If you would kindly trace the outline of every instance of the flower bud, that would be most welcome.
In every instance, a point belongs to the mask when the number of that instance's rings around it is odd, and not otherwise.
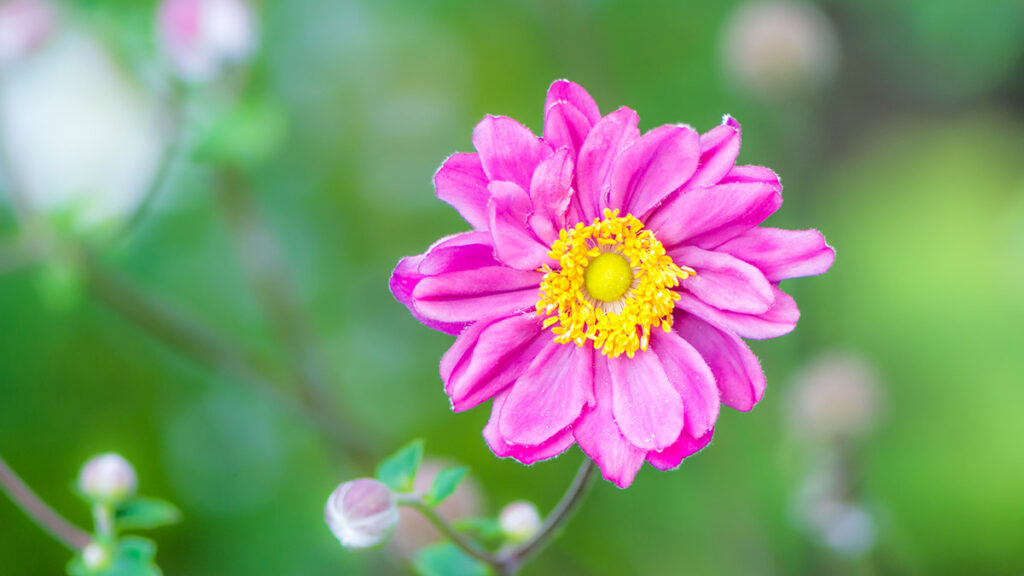
[[[165,55],[177,74],[187,81],[194,82],[208,81],[219,75],[227,65],[242,62],[248,59],[255,50],[257,43],[256,21],[250,5],[244,0],[164,0],[160,6],[157,18],[158,35]]]
[[[352,548],[363,548],[375,546],[383,543],[388,539],[399,520],[399,513],[395,497],[387,486],[381,482],[371,478],[362,478],[341,484],[330,496],[325,507],[325,519],[328,526],[344,547]]]
[[[738,87],[756,96],[769,100],[791,97],[822,86],[832,79],[838,66],[839,44],[834,27],[824,13],[811,3],[787,0],[747,2],[737,8],[726,25],[723,40],[723,52],[725,69]]]
[[[54,28],[56,12],[53,6],[45,0],[9,0],[5,2],[0,1],[0,68],[17,60],[42,44]]]
[[[82,560],[86,568],[93,570],[100,570],[108,566],[110,558],[107,548],[93,541],[85,547],[82,552]]]
[[[78,478],[78,489],[87,497],[95,501],[106,502],[119,502],[133,495],[137,487],[136,473],[130,463],[118,454],[110,453],[93,457],[83,467]]]
[[[854,437],[870,429],[878,414],[881,402],[880,379],[873,366],[865,358],[850,352],[830,352],[820,356],[803,367],[797,375],[791,391],[790,406],[790,417],[798,432],[812,440],[825,440]]]
[[[511,541],[521,542],[530,538],[540,530],[542,524],[542,520],[536,508],[532,503],[525,501],[517,501],[509,504],[503,508],[499,515],[499,524],[502,531]]]

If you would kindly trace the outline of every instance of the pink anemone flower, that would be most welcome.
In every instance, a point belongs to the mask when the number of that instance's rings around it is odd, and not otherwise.
[[[671,469],[710,443],[720,404],[748,412],[764,395],[765,373],[742,338],[768,339],[792,332],[800,315],[794,300],[777,286],[784,279],[823,273],[833,264],[834,253],[817,230],[793,231],[759,226],[783,203],[778,176],[767,168],[734,164],[740,148],[740,125],[730,117],[703,135],[686,125],[664,125],[641,135],[636,112],[624,107],[603,116],[592,97],[578,85],[561,79],[551,86],[546,97],[543,138],[508,117],[486,116],[475,128],[472,141],[477,152],[452,154],[435,175],[436,196],[453,206],[474,229],[440,239],[423,254],[402,259],[391,277],[391,291],[421,323],[458,337],[441,361],[440,372],[454,411],[464,411],[492,399],[491,417],[482,434],[495,454],[528,464],[554,457],[575,443],[600,466],[604,478],[625,489],[646,461],[661,470]]]

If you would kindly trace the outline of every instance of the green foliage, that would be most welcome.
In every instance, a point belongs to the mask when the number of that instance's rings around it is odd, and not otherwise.
[[[120,506],[116,512],[115,521],[119,529],[124,530],[150,529],[178,522],[181,516],[180,511],[173,505],[165,501],[151,498],[135,498]]]
[[[468,467],[459,467],[441,470],[435,478],[429,491],[424,497],[426,504],[430,506],[437,506],[447,498],[453,494],[468,472]]]
[[[493,573],[489,566],[468,556],[451,543],[442,543],[422,549],[417,554],[413,563],[414,571],[421,576],[488,576]]]
[[[453,524],[454,528],[461,532],[472,533],[477,535],[478,539],[487,542],[491,542],[500,540],[504,538],[504,534],[497,519],[488,517],[474,517],[456,520]]]
[[[376,478],[397,492],[412,492],[413,484],[422,459],[424,444],[423,440],[417,439],[406,446],[390,457],[381,462],[377,468],[376,473]]]

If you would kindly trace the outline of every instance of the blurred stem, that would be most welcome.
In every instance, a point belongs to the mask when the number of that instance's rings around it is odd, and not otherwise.
[[[86,254],[83,258],[83,273],[88,286],[100,301],[151,336],[197,363],[226,374],[229,378],[252,387],[302,419],[311,420],[339,450],[362,463],[369,463],[374,456],[364,443],[334,420],[328,419],[274,385],[275,377],[260,365],[215,335],[204,326],[186,318],[179,313],[154,300],[108,270],[92,256]]]
[[[70,549],[80,551],[91,542],[91,537],[87,533],[73,525],[57,513],[38,497],[16,474],[0,456],[0,486],[23,512],[41,528],[58,541]]]
[[[330,371],[303,312],[296,303],[296,292],[287,280],[290,276],[283,263],[280,246],[255,203],[242,173],[233,168],[224,168],[221,173],[221,184],[218,188],[218,194],[236,249],[279,344],[284,351],[292,379],[302,394],[304,403],[323,420],[335,422],[340,426],[353,421],[349,415],[341,414],[338,404],[332,396]],[[345,433],[364,445],[368,442],[349,424]]]
[[[518,573],[525,562],[541,551],[558,535],[558,531],[571,517],[582,501],[594,477],[596,466],[593,460],[586,456],[569,488],[547,518],[536,534],[521,544],[495,554],[487,551],[458,531],[424,502],[419,494],[397,494],[398,503],[417,510],[455,545],[468,555],[490,566],[500,576],[510,576]]]
[[[498,574],[516,574],[524,563],[542,550],[558,535],[558,531],[571,517],[581,503],[589,487],[592,483],[596,466],[591,458],[584,455],[584,459],[571,485],[535,535],[525,542],[500,554],[500,560],[501,568]]]

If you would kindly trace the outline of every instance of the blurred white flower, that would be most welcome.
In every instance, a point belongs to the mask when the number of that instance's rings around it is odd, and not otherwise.
[[[537,509],[531,502],[523,501],[517,501],[509,504],[503,508],[499,515],[499,525],[503,533],[511,540],[515,542],[526,541],[539,531],[543,522]]]
[[[875,544],[876,532],[874,520],[862,506],[858,504],[851,490],[851,479],[847,477],[850,471],[845,468],[844,460],[838,453],[827,454],[820,462],[817,469],[807,476],[795,494],[793,511],[798,525],[820,542],[838,554],[846,556],[856,556],[867,552]]]
[[[96,456],[86,462],[80,472],[78,480],[78,488],[82,494],[95,501],[102,502],[119,502],[133,495],[137,487],[137,480],[135,471],[130,463],[115,452]]]
[[[208,81],[221,74],[226,66],[242,62],[250,58],[257,48],[258,40],[257,22],[251,7],[245,0],[164,0],[160,5],[157,16],[158,36],[167,59],[177,74],[187,81],[200,82]]]
[[[20,59],[42,44],[53,30],[56,19],[56,10],[47,0],[8,0],[0,4],[0,69]]]
[[[722,48],[725,68],[730,77],[740,88],[765,99],[791,97],[823,86],[834,77],[839,62],[839,43],[833,25],[822,11],[811,3],[797,0],[755,1],[740,5],[733,13],[725,26]]]
[[[400,556],[410,558],[419,550],[441,539],[441,535],[433,525],[419,514],[405,514],[390,543]],[[455,492],[435,508],[436,513],[450,522],[480,515],[482,511],[482,500],[481,491],[470,477],[460,483]],[[436,459],[423,460],[415,479],[414,492],[420,494],[427,493],[438,473],[443,469],[452,467],[453,463]]]
[[[98,41],[79,30],[65,29],[42,49],[4,72],[0,90],[0,151],[7,161],[7,178],[11,180],[20,200],[28,209],[45,214],[66,213],[78,228],[87,228],[129,217],[140,204],[157,170],[166,141],[160,107],[157,102],[119,68],[109,53]]]
[[[790,418],[800,434],[811,440],[826,440],[834,438],[855,436],[867,430],[876,419],[880,408],[879,376],[867,360],[851,352],[834,351],[822,355],[805,365],[797,375],[790,391]]]
[[[330,496],[325,507],[325,522],[344,547],[351,548],[364,548],[380,545],[388,539],[399,521],[399,512],[395,497],[389,488],[380,481],[369,478],[363,478],[340,484]]]

